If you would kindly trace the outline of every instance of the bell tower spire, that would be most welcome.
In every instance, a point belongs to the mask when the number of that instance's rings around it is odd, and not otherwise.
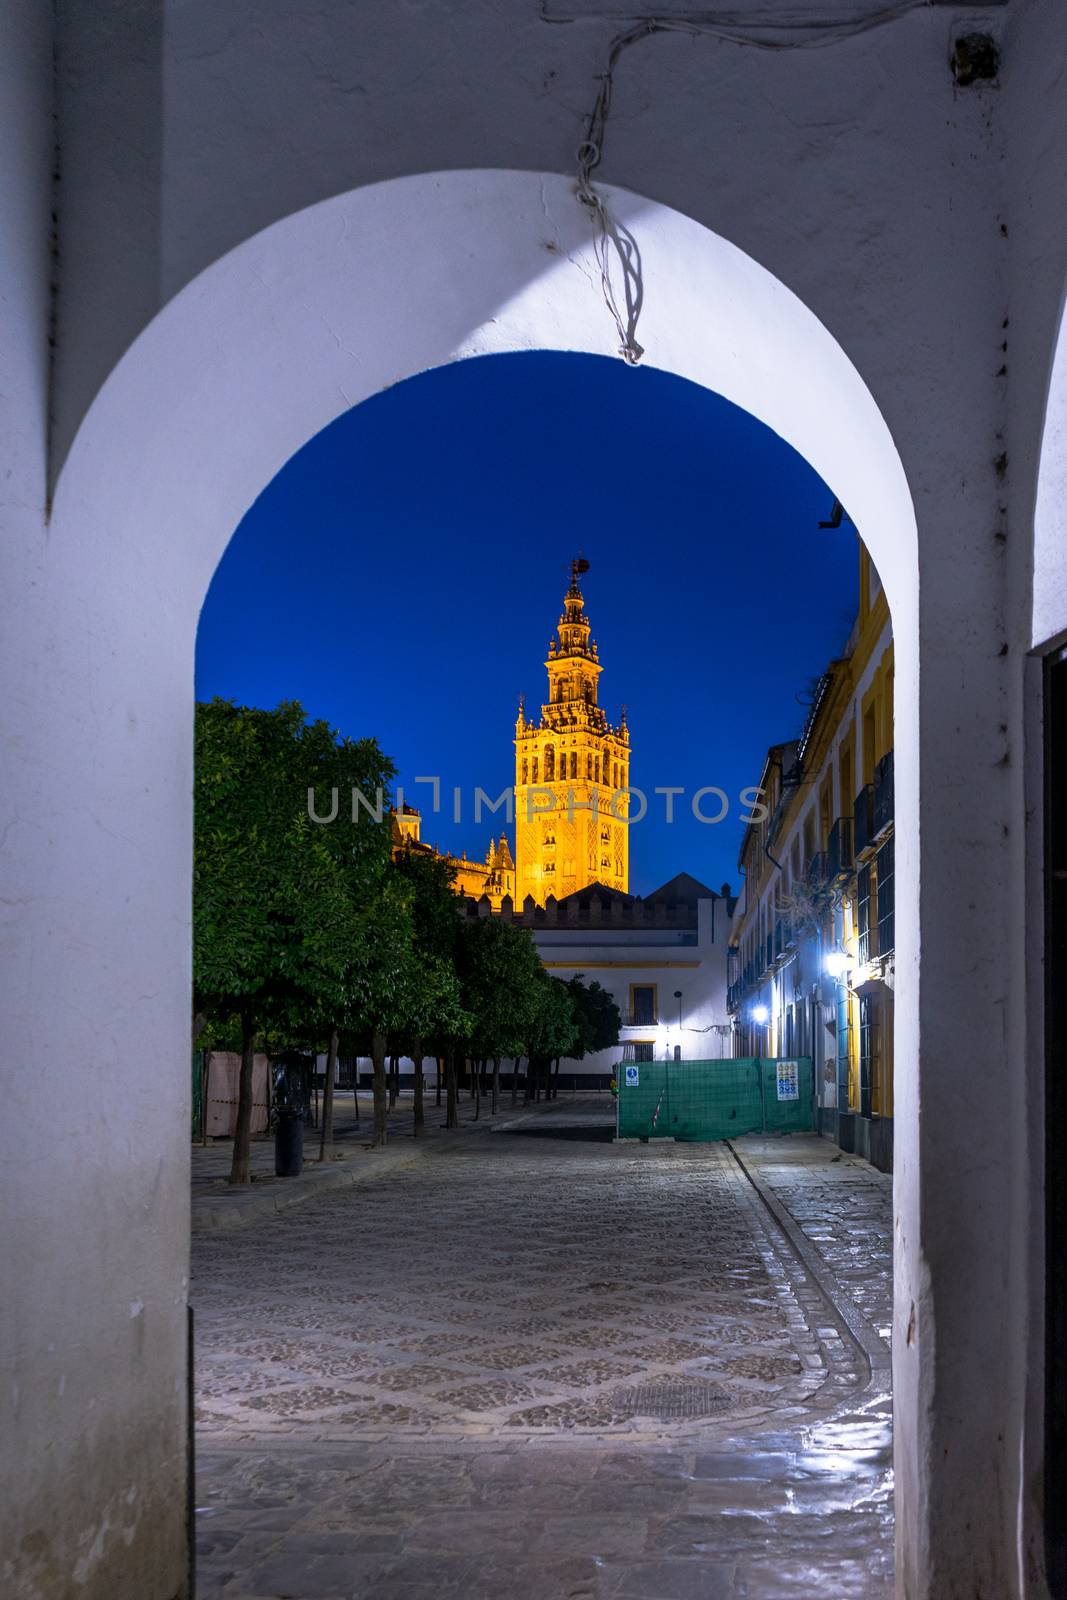
[[[589,562],[580,556],[573,558],[563,608],[547,653],[548,696],[537,724],[521,713],[516,729],[515,809],[517,892],[520,900],[529,894],[541,905],[550,894],[559,899],[594,882],[628,893],[628,803],[629,733],[624,723],[613,728],[598,700],[601,669],[598,647],[592,636],[579,579],[589,570]]]

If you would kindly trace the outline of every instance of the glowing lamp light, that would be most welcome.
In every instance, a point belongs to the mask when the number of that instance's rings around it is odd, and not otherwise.
[[[838,950],[829,951],[824,960],[824,966],[827,974],[836,979],[843,978],[848,972],[853,964],[851,958],[846,952]]]
[[[762,1025],[768,1022],[769,1016],[769,1012],[767,1007],[763,1005],[756,1005],[752,1010],[751,1014],[754,1021],[758,1024]]]

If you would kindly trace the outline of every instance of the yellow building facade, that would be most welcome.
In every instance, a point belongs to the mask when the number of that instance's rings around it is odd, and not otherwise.
[[[628,829],[630,741],[624,710],[616,727],[610,724],[598,700],[601,665],[578,580],[589,564],[575,560],[559,621],[547,655],[548,697],[536,722],[527,716],[521,703],[515,729],[515,887],[520,904],[528,895],[540,906],[551,896],[559,899],[597,882],[628,894]]]
[[[746,886],[734,918],[728,1007],[735,1021],[735,1053],[812,1057],[821,1126],[835,1127],[839,1143],[884,1167],[892,1162],[895,946],[893,759],[893,640],[888,605],[877,574],[862,544],[859,549],[859,611],[843,655],[829,664],[817,688],[802,738],[770,748],[759,785],[765,814],[747,827],[739,860]]]

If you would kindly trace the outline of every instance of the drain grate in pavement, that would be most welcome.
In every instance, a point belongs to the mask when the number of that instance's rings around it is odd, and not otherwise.
[[[612,1397],[619,1414],[665,1420],[720,1415],[731,1409],[734,1403],[733,1398],[721,1388],[713,1383],[685,1381],[665,1381],[639,1385],[631,1389],[619,1391]]]

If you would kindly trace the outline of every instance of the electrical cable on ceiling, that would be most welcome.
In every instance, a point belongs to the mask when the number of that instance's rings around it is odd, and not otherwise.
[[[614,321],[620,339],[619,353],[629,365],[637,365],[644,352],[635,335],[643,304],[643,283],[639,248],[633,234],[613,217],[605,200],[594,186],[593,175],[602,160],[607,122],[610,114],[615,70],[622,53],[640,40],[662,33],[679,33],[694,37],[708,36],[725,43],[771,51],[823,48],[891,24],[920,9],[929,9],[934,0],[901,0],[897,3],[848,22],[813,21],[804,37],[768,37],[771,24],[754,20],[751,26],[759,32],[743,32],[716,22],[705,13],[686,17],[646,17],[615,38],[610,46],[606,69],[576,157],[577,196],[590,212],[593,226],[594,248],[604,301]],[[613,263],[621,275],[621,301],[613,280]]]

